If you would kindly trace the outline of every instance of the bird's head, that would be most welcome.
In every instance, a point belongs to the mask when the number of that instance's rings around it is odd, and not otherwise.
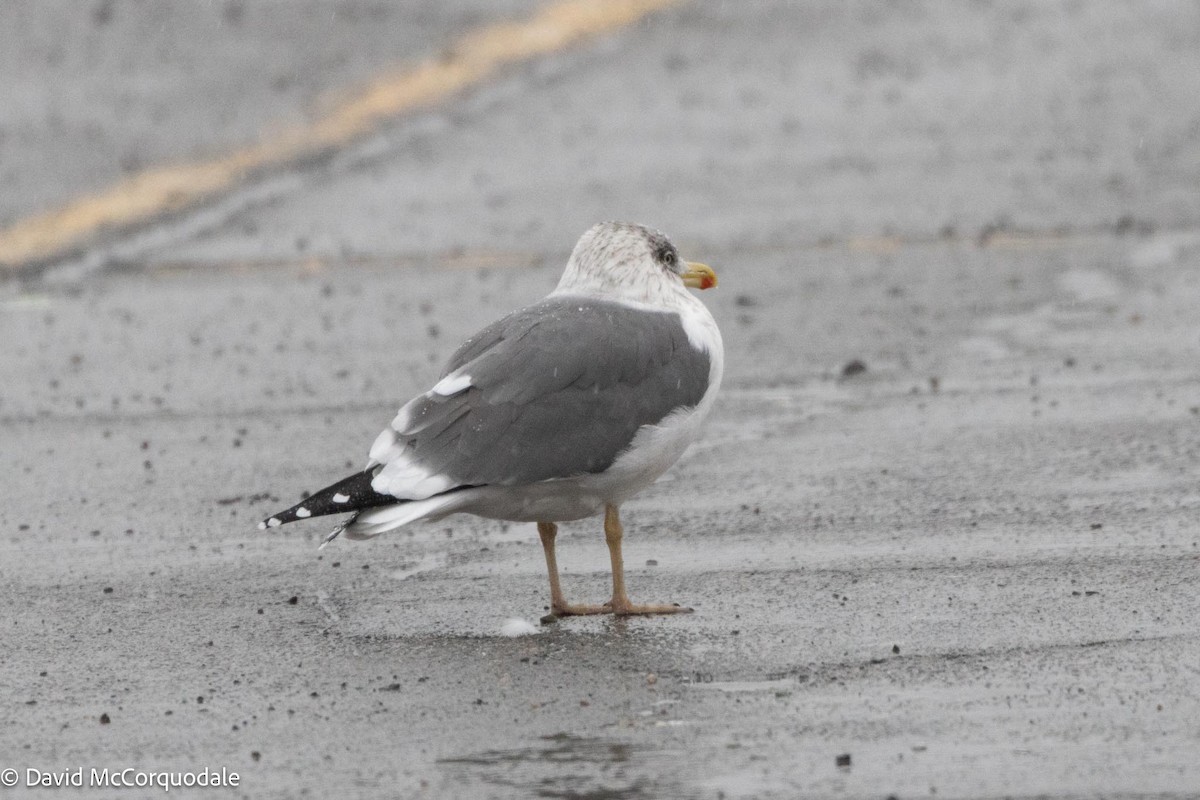
[[[605,222],[596,225],[583,234],[576,245],[556,291],[612,296],[660,305],[674,294],[682,293],[684,287],[707,289],[717,286],[716,274],[708,265],[683,260],[673,244],[660,232],[639,224],[616,222]]]

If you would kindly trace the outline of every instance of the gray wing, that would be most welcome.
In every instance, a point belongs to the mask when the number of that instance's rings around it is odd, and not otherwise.
[[[457,486],[516,485],[606,470],[630,443],[641,426],[656,424],[674,410],[697,405],[708,388],[710,355],[691,345],[677,313],[645,311],[610,302],[572,298],[550,298],[501,319],[471,338],[454,354],[437,387],[406,405],[372,450],[372,458],[383,464],[381,477],[395,496],[425,495]]]

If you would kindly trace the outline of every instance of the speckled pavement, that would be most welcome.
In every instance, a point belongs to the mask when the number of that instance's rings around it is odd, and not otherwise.
[[[1190,4],[937,6],[805,5],[688,3],[590,44],[520,67],[435,109],[403,119],[344,154],[151,231],[104,241],[90,259],[0,285],[0,480],[0,625],[4,633],[0,769],[17,768],[22,786],[0,796],[141,796],[145,792],[23,788],[28,769],[237,770],[238,787],[169,793],[205,797],[1189,797],[1200,794],[1198,663],[1200,344],[1200,130],[1194,112],[1200,20]],[[664,479],[624,508],[629,589],[634,601],[679,601],[697,609],[683,618],[573,619],[537,626],[549,597],[534,527],[457,517],[367,542],[337,542],[318,553],[325,519],[260,533],[257,519],[360,464],[373,437],[404,399],[428,386],[456,344],[484,323],[551,290],[573,241],[592,221],[634,218],[670,232],[686,256],[714,264],[721,287],[703,295],[724,330],[728,371],[706,435]],[[563,525],[558,551],[569,598],[603,600],[609,584],[600,520]],[[534,635],[500,635],[513,618],[537,624]],[[69,171],[45,196],[82,192]]]

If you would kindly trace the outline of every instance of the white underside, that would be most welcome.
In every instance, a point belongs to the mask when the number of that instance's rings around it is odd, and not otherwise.
[[[695,409],[679,411],[667,417],[660,425],[641,428],[630,447],[605,472],[562,479],[553,479],[523,486],[491,486],[466,489],[441,496],[366,511],[345,529],[346,538],[369,538],[419,520],[437,520],[454,513],[469,513],[487,518],[512,521],[570,521],[600,514],[608,504],[618,506],[651,484],[667,470],[696,438],[711,402],[703,403]],[[704,401],[716,394],[711,389]]]

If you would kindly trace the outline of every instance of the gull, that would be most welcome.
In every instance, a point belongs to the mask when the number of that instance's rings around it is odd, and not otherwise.
[[[316,516],[352,512],[325,537],[322,547],[338,536],[364,540],[420,520],[438,520],[454,512],[537,524],[549,576],[553,616],[604,614],[627,615],[691,612],[675,603],[635,604],[628,597],[624,578],[620,506],[663,474],[698,436],[716,398],[723,371],[723,342],[714,317],[691,290],[716,287],[716,275],[708,265],[684,261],[666,235],[642,225],[607,221],[592,227],[578,241],[556,288],[542,300],[491,323],[458,348],[432,388],[406,403],[370,447],[367,467],[259,523],[265,529]],[[601,605],[568,604],[560,584],[555,547],[558,523],[601,515],[612,566],[612,599]]]

